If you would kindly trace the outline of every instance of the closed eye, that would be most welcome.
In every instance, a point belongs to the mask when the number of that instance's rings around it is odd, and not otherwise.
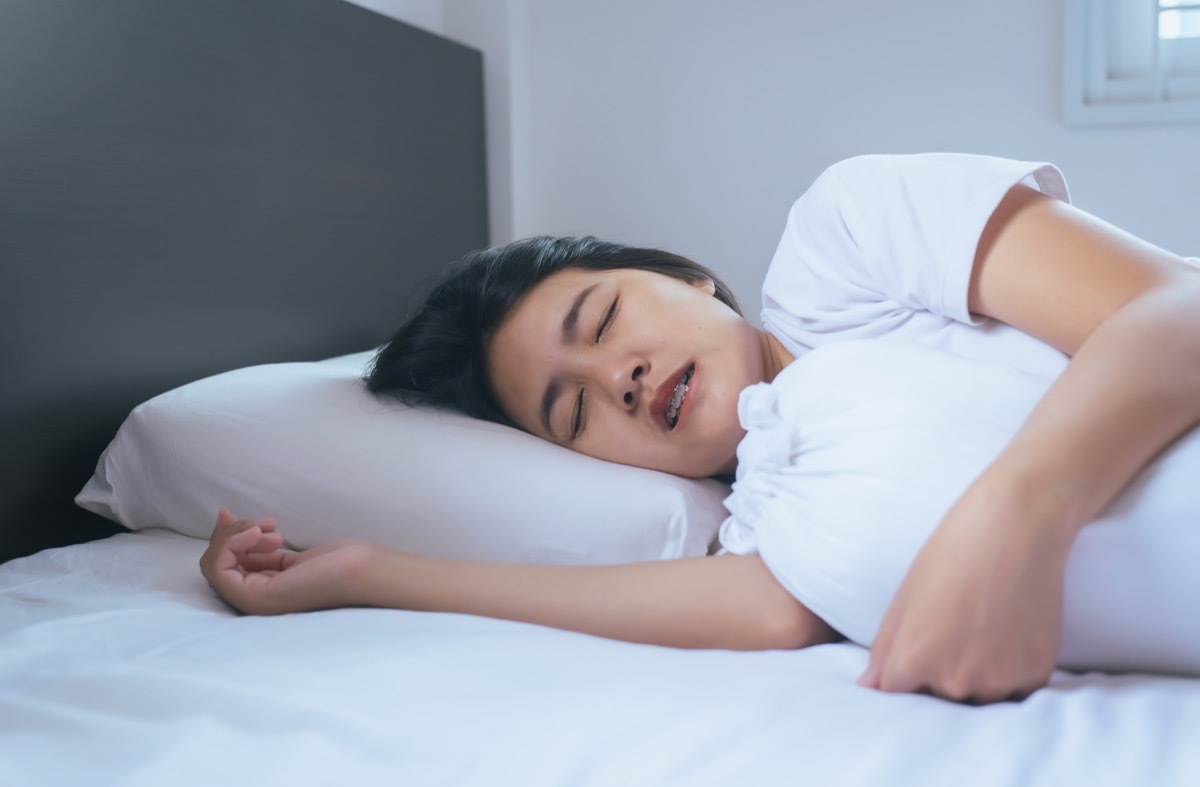
[[[583,431],[585,410],[585,390],[581,388],[576,401],[572,422],[571,435],[568,442],[576,440]],[[597,344],[601,341],[611,325],[618,309],[619,301],[619,295],[610,305],[603,316],[597,330],[596,339]]]
[[[583,422],[583,412],[585,395],[585,391],[581,388],[578,395],[574,412],[570,438],[569,442],[573,441],[578,437],[582,430]]]
[[[619,301],[619,297],[614,299],[612,303],[604,315],[598,329],[596,339],[597,343],[602,339],[610,326],[616,313]]]

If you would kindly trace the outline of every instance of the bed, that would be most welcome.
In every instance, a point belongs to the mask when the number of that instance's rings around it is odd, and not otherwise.
[[[500,428],[369,401],[355,382],[366,360],[442,264],[487,242],[480,53],[338,0],[119,1],[11,0],[0,7],[0,313],[4,371],[0,564],[0,785],[208,784],[229,780],[268,784],[717,785],[821,783],[863,785],[1191,785],[1200,783],[1200,679],[1145,674],[1055,673],[1050,685],[1023,702],[972,708],[918,695],[888,696],[855,687],[868,653],[846,642],[791,652],[680,651],[462,615],[357,608],[268,618],[239,616],[214,595],[196,569],[219,500],[246,515],[274,514],[299,547],[341,535],[399,539],[404,546],[455,555],[571,562],[670,557],[704,551],[720,518],[720,484],[682,485],[630,470],[575,464]],[[581,551],[579,533],[532,526],[572,507],[595,509],[595,528],[621,513],[612,497],[635,497],[643,522]],[[206,473],[252,422],[265,447],[234,472]],[[355,511],[356,526],[325,530],[317,511]],[[295,427],[325,417],[339,427],[320,434]],[[397,507],[380,512],[362,501],[382,495]],[[561,475],[527,479],[540,462]],[[336,495],[349,485],[370,490],[351,500]],[[254,485],[230,486],[257,472]]]

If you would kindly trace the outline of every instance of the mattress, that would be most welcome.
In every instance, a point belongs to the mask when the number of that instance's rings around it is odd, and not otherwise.
[[[971,708],[920,695],[887,695],[855,686],[868,652],[849,643],[789,652],[686,651],[617,642],[529,625],[467,616],[373,609],[348,609],[265,618],[238,616],[209,590],[196,567],[205,542],[170,532],[151,530],[44,552],[0,566],[0,784],[77,785],[323,784],[486,785],[965,785],[1200,785],[1200,680],[1165,676],[1055,673],[1050,685],[1021,702]]]

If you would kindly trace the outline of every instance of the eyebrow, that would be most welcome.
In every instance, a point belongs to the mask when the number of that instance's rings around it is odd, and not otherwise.
[[[564,318],[562,325],[562,339],[564,346],[574,342],[577,329],[579,315],[582,307],[587,298],[600,284],[594,283],[580,292],[574,300],[570,309]]]
[[[594,283],[584,289],[576,296],[563,320],[561,330],[562,343],[567,346],[574,342],[577,334],[580,312],[589,295],[598,287],[600,283]],[[551,381],[542,396],[540,411],[541,421],[545,431],[553,437],[557,437],[550,423],[550,415],[562,387],[555,381]]]

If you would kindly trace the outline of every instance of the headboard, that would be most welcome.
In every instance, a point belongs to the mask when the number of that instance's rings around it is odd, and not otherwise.
[[[383,341],[436,268],[487,241],[481,53],[339,0],[5,0],[0,6],[0,420],[0,560],[113,533],[117,526],[73,506],[73,499],[126,414],[142,400],[199,377],[250,364],[313,359],[370,348]]]

